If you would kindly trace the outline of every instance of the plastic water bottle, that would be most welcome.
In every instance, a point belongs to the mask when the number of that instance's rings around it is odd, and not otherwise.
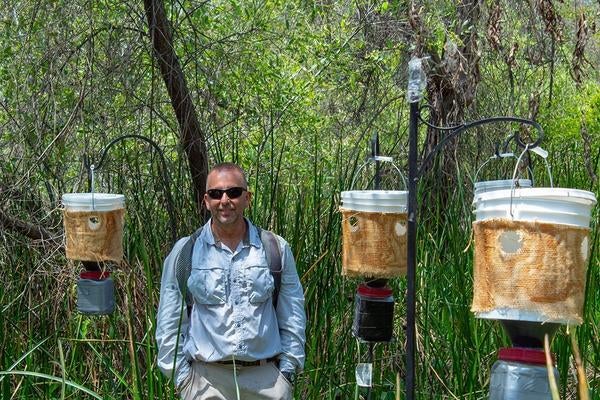
[[[408,82],[407,95],[407,99],[409,103],[415,103],[420,101],[423,97],[423,92],[426,87],[427,83],[427,78],[423,68],[422,61],[430,57],[420,58],[413,57],[409,62]]]
[[[497,360],[492,367],[490,385],[490,400],[552,400],[544,351],[540,349],[524,348],[513,347],[500,349]],[[553,372],[556,382],[559,376],[557,369],[553,367]]]

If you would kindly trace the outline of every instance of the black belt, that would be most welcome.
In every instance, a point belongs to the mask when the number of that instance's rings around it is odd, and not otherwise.
[[[255,361],[227,360],[217,361],[213,363],[225,365],[231,365],[235,364],[237,366],[242,366],[246,367],[251,366],[256,366],[265,365],[270,362],[274,362],[278,360],[278,358],[276,357],[273,357],[269,358]]]

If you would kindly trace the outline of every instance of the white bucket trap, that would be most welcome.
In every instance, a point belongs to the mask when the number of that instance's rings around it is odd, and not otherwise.
[[[114,282],[105,266],[105,262],[120,263],[123,257],[123,247],[122,243],[125,208],[125,197],[120,194],[96,193],[69,193],[62,196],[65,236],[65,246],[67,258],[82,262],[86,269],[80,273],[77,283],[77,307],[80,312],[86,314],[111,314],[115,309]]]

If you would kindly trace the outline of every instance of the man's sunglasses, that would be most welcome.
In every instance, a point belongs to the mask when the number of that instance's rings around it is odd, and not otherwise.
[[[211,189],[207,190],[207,194],[211,199],[220,200],[225,192],[229,199],[234,199],[239,198],[246,189],[241,187],[233,187],[226,189]]]

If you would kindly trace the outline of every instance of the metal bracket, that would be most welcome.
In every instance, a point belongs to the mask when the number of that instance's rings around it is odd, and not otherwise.
[[[93,175],[94,171],[98,171],[103,165],[108,152],[115,144],[126,139],[136,139],[144,141],[151,145],[157,152],[161,161],[161,176],[165,193],[166,204],[171,226],[172,241],[174,242],[178,239],[176,215],[169,185],[170,180],[168,175],[168,171],[163,151],[158,145],[158,144],[149,138],[138,134],[131,134],[118,137],[110,142],[108,144],[102,151],[99,162],[98,163],[94,163],[93,159],[86,154],[83,155],[83,163],[88,175],[88,191],[93,191]]]

